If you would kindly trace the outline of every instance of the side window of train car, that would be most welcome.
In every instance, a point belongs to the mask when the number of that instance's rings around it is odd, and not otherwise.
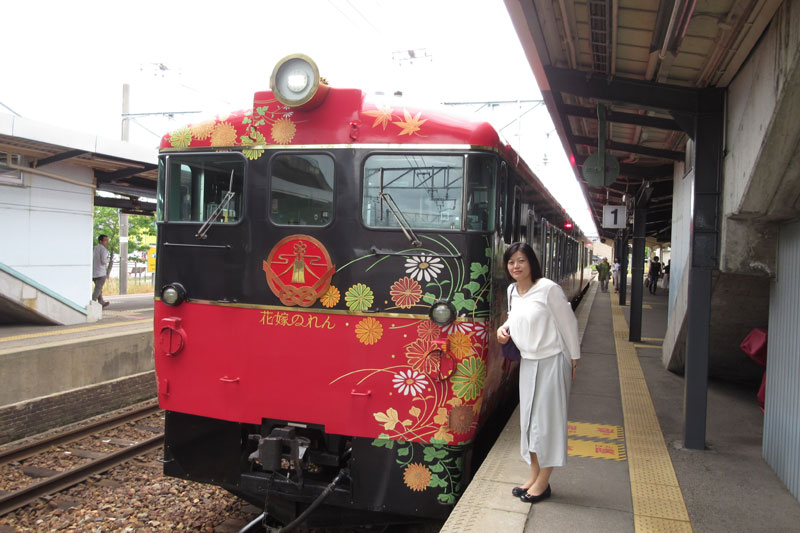
[[[275,225],[325,226],[331,221],[333,210],[334,186],[334,158],[326,154],[282,153],[274,156],[270,163],[270,187],[269,218]]]
[[[466,230],[489,231],[494,230],[495,184],[495,179],[497,171],[497,159],[493,156],[472,154],[468,156],[468,183],[466,213]]]
[[[519,242],[521,239],[521,229],[522,225],[521,214],[522,209],[521,194],[521,188],[518,186],[514,186],[513,193],[513,201],[511,221],[512,242]]]
[[[246,160],[241,153],[224,153],[176,155],[167,155],[162,158],[160,168],[163,178],[159,180],[157,195],[157,220],[172,222],[204,222],[217,212],[216,223],[237,223],[241,218],[244,204],[243,189]]]
[[[370,156],[365,160],[362,211],[363,222],[370,228],[400,228],[402,223],[397,220],[405,220],[414,229],[460,230],[462,226],[462,217],[465,156],[461,155],[449,155],[435,153],[379,154]]]
[[[497,203],[498,215],[497,219],[498,229],[504,240],[508,240],[506,236],[507,218],[506,204],[508,175],[508,168],[507,164],[504,160],[501,164],[500,173],[497,190]]]

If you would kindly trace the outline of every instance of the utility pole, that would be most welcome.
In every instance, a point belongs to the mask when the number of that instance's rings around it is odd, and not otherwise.
[[[119,291],[120,295],[127,294],[127,266],[128,244],[128,215],[119,211],[119,231],[120,256],[119,279]],[[122,124],[121,138],[123,142],[129,141],[129,120],[128,116],[129,112],[129,84],[123,84],[122,97],[122,113],[123,117]]]

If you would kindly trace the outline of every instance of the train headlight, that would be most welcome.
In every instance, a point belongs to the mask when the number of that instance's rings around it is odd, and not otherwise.
[[[161,298],[164,303],[172,306],[176,306],[186,300],[186,289],[179,283],[172,283],[164,286],[161,290]]]
[[[452,304],[449,301],[441,300],[434,303],[431,307],[429,314],[430,320],[440,326],[445,326],[455,320],[456,316],[456,311]]]
[[[308,57],[302,54],[294,54],[281,59],[273,71],[270,81],[270,86],[276,98],[283,104],[290,107],[298,108],[302,111],[312,109],[320,104],[327,94],[328,86],[322,82],[316,64]]]

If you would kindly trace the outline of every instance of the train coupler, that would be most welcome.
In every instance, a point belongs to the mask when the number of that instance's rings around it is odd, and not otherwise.
[[[295,428],[287,426],[273,428],[269,435],[265,437],[259,434],[249,435],[250,440],[258,441],[258,449],[249,455],[249,460],[258,464],[267,472],[279,472],[285,470],[287,474],[287,479],[300,489],[303,484],[303,478],[301,462],[310,444],[310,439],[296,434]],[[293,480],[291,475],[293,470],[295,475]]]

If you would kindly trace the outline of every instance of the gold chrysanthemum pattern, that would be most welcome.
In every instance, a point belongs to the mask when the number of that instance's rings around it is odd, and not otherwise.
[[[191,133],[194,138],[200,140],[204,140],[208,138],[212,133],[217,123],[213,120],[209,120],[190,126]]]
[[[320,300],[323,306],[327,308],[332,308],[339,302],[340,298],[340,292],[335,286],[331,285],[323,295]]]
[[[271,136],[274,141],[279,144],[290,144],[294,137],[296,132],[296,125],[289,117],[282,117],[274,122],[271,129]]]
[[[405,485],[413,491],[421,492],[427,488],[431,480],[431,472],[426,465],[416,463],[411,463],[406,468],[403,475]]]
[[[366,345],[372,345],[378,342],[381,338],[383,334],[383,327],[379,321],[371,317],[367,317],[358,323],[355,328],[355,332],[357,337],[360,342]]]
[[[231,146],[236,144],[236,130],[234,126],[227,122],[221,122],[215,126],[211,135],[210,146]]]

